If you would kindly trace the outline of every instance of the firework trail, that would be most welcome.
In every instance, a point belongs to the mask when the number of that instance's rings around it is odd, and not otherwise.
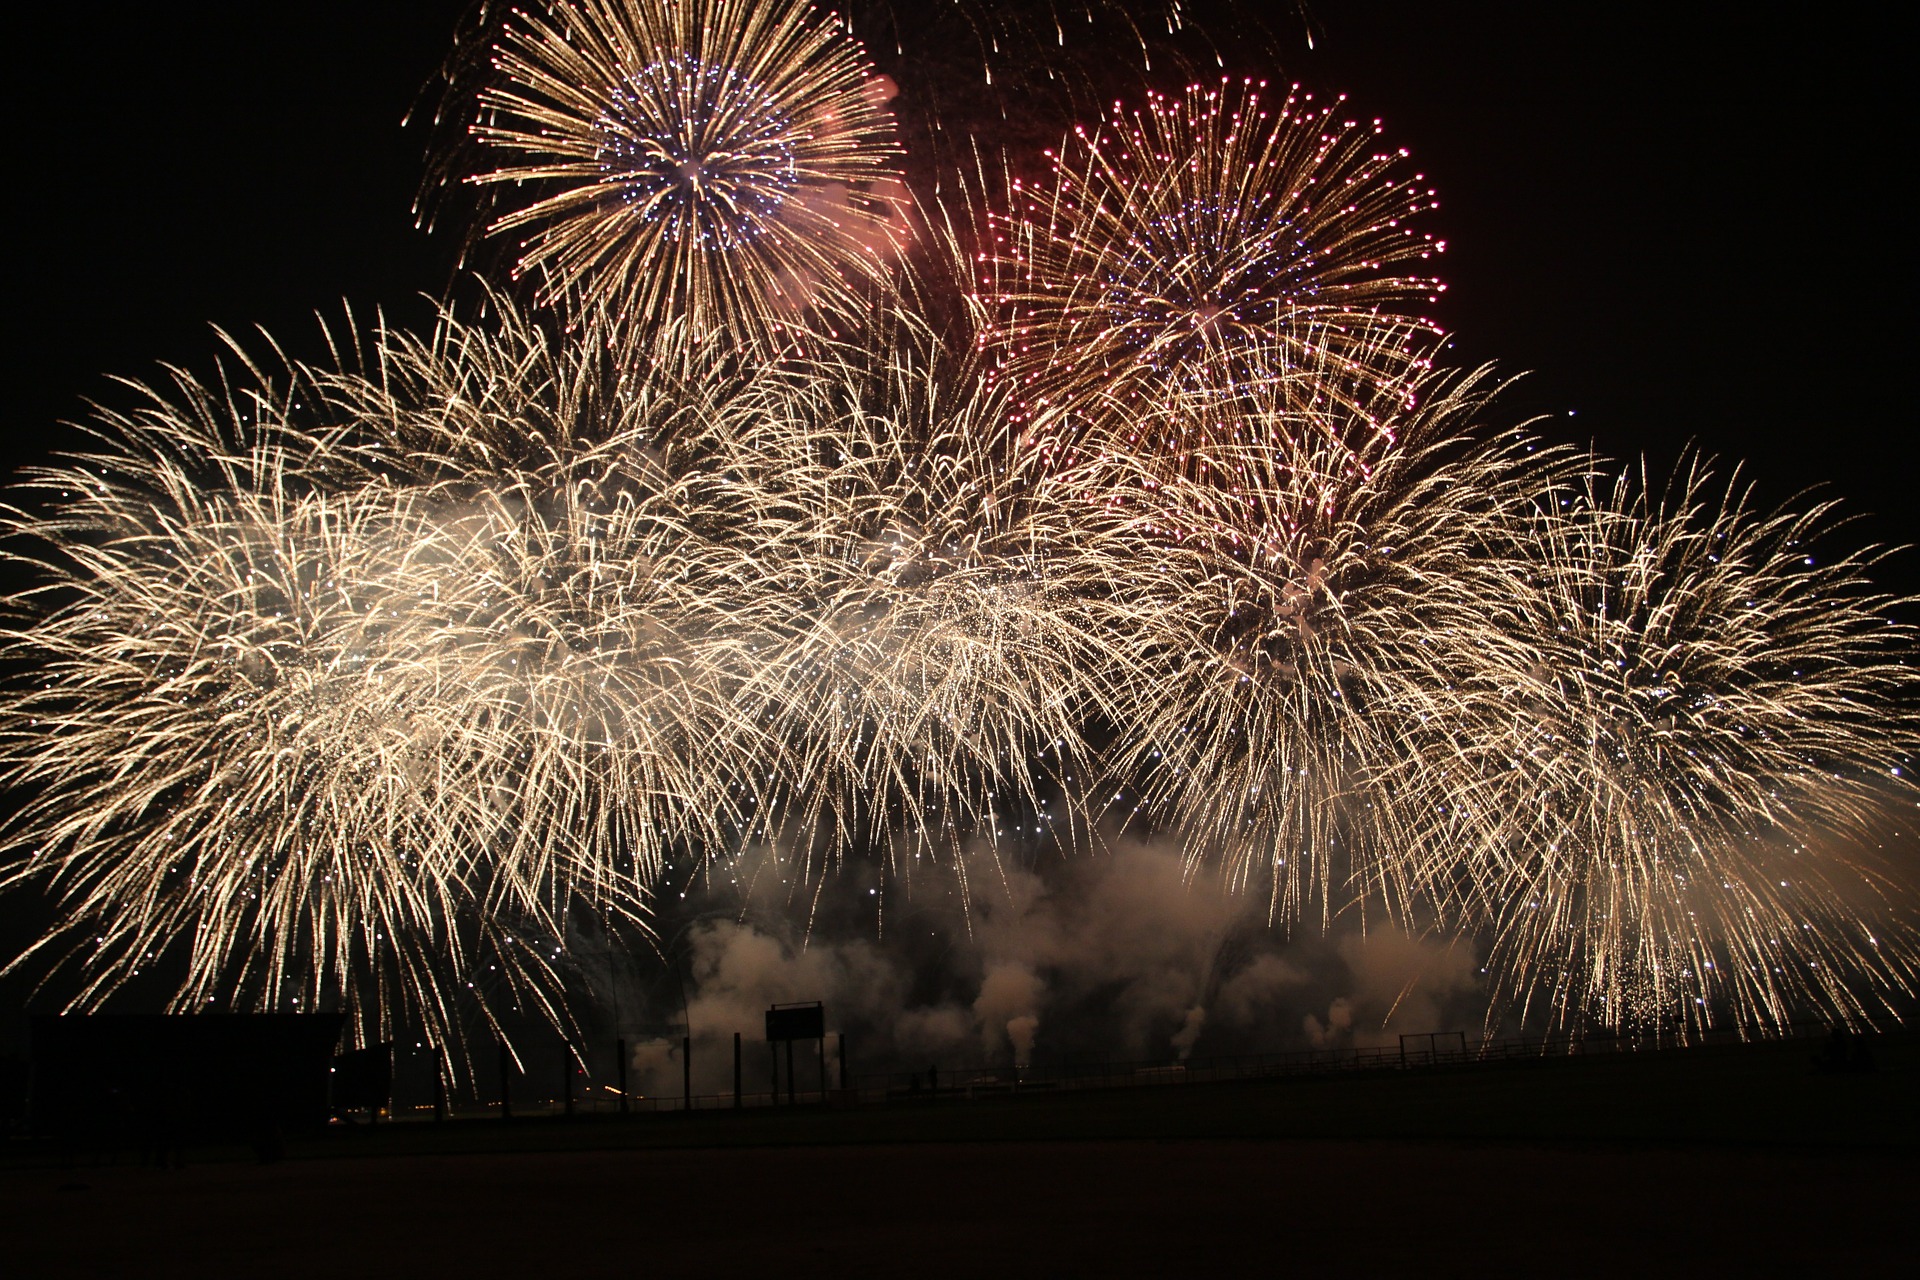
[[[1223,862],[1235,884],[1266,888],[1273,918],[1287,922],[1373,901],[1404,917],[1426,882],[1416,862],[1457,823],[1495,821],[1455,805],[1463,760],[1454,739],[1479,731],[1462,691],[1503,655],[1488,635],[1487,604],[1526,571],[1524,553],[1502,529],[1515,497],[1566,467],[1566,456],[1516,433],[1484,434],[1479,425],[1494,389],[1485,374],[1425,384],[1426,403],[1383,420],[1388,429],[1357,450],[1291,412],[1280,394],[1231,434],[1244,442],[1201,447],[1177,470],[1111,454],[1074,475],[1101,553],[1127,574],[1117,590],[1098,603],[1121,692],[1108,700],[1116,717],[1109,769],[1114,807],[1180,833],[1193,859]],[[1234,401],[1234,412],[1253,416],[1256,396]]]
[[[1481,932],[1496,1006],[1570,1026],[1778,1029],[1806,1005],[1861,1019],[1915,990],[1911,929],[1874,930],[1907,888],[1853,849],[1912,819],[1911,636],[1867,582],[1878,553],[1824,557],[1830,511],[1761,515],[1697,464],[1664,493],[1499,424],[1492,377],[1432,373],[1430,189],[1340,103],[1229,80],[1076,130],[1040,181],[967,182],[956,209],[919,209],[922,261],[899,262],[907,208],[882,83],[840,21],[794,0],[560,0],[505,20],[472,109],[468,171],[553,315],[485,290],[480,323],[445,308],[430,333],[332,331],[325,363],[247,360],[208,383],[180,374],[129,412],[100,411],[85,450],[28,475],[0,516],[7,561],[33,574],[0,635],[14,670],[0,690],[0,778],[23,794],[0,887],[48,893],[58,925],[14,962],[81,974],[73,1007],[95,1008],[143,969],[174,983],[174,1008],[344,1006],[369,1040],[411,1023],[451,1047],[524,1018],[566,1031],[581,975],[564,941],[589,917],[605,936],[642,934],[667,878],[775,847],[804,889],[856,856],[903,880],[918,861],[997,868],[1004,843],[1082,851],[1132,827],[1168,832],[1289,928],[1352,913]]]
[[[476,968],[507,960],[502,997],[539,1002],[549,973],[531,939],[554,936],[548,902],[490,868],[482,856],[509,822],[479,783],[511,761],[486,701],[449,678],[436,630],[457,619],[463,604],[418,590],[439,540],[414,495],[370,482],[342,496],[315,489],[314,475],[341,469],[338,440],[291,425],[303,388],[296,378],[227,392],[181,377],[171,398],[155,393],[144,411],[101,421],[101,449],[31,475],[22,496],[44,500],[45,514],[10,511],[7,530],[44,568],[42,584],[17,600],[6,646],[33,674],[9,686],[3,711],[7,779],[33,796],[13,822],[16,855],[6,882],[42,884],[61,906],[59,928],[15,964],[61,943],[87,979],[77,1003],[90,1007],[162,953],[188,950],[174,1008],[235,1001],[279,1008],[339,1000],[377,1032],[402,1015],[440,1032],[455,1018],[451,991]]]
[[[1038,787],[1076,757],[1089,638],[1075,623],[1087,564],[1073,555],[1065,505],[1025,486],[1006,466],[1005,398],[964,354],[955,359],[911,316],[897,315],[858,347],[759,384],[713,454],[779,525],[755,550],[782,611],[777,648],[743,689],[742,716],[772,729],[789,763],[775,806],[813,835],[788,839],[832,857],[860,847],[952,851],[963,840],[992,833],[1012,809],[1045,810]],[[1065,835],[1078,815],[1055,805]]]
[[[447,315],[428,340],[385,332],[333,368],[244,366],[245,379],[212,388],[183,376],[139,411],[96,421],[97,450],[31,476],[6,522],[13,557],[39,569],[41,583],[16,600],[6,645],[35,675],[10,687],[0,711],[8,780],[36,794],[16,820],[10,882],[44,884],[60,901],[75,960],[93,978],[78,1003],[95,1004],[170,941],[195,940],[175,1004],[193,1008],[219,990],[265,1007],[339,999],[377,1036],[400,1017],[422,1021],[440,1044],[464,1041],[452,994],[472,984],[484,1023],[513,1008],[561,1025],[557,942],[574,905],[644,923],[646,897],[671,849],[717,840],[733,793],[726,761],[745,757],[725,683],[759,633],[738,583],[759,579],[700,524],[739,525],[742,512],[719,485],[669,474],[665,453],[710,403],[608,376],[597,345],[558,343],[495,299],[502,321],[482,330]]]
[[[676,433],[712,406],[639,380],[616,381],[594,344],[560,344],[496,297],[497,324],[482,329],[445,314],[430,340],[384,334],[372,369],[327,378],[326,402],[396,459],[436,520],[446,549],[435,571],[472,602],[458,629],[444,628],[436,638],[453,678],[514,712],[502,726],[516,767],[495,779],[522,813],[509,866],[536,883],[559,876],[601,905],[608,896],[632,911],[675,841],[716,831],[723,792],[690,757],[690,740],[724,741],[724,678],[705,654],[724,654],[739,632],[726,625],[724,569],[694,526],[700,513],[722,518],[727,506],[701,493],[698,477],[674,479],[666,468]]]
[[[1357,123],[1342,100],[1321,102],[1297,88],[1273,101],[1262,83],[1224,81],[1171,98],[1151,94],[1144,113],[1113,107],[1096,127],[1076,129],[1050,158],[1052,174],[1036,184],[1012,179],[1007,211],[983,215],[986,237],[974,256],[982,339],[1038,424],[1064,418],[1070,431],[1124,432],[1169,389],[1217,394],[1277,376],[1296,363],[1321,371],[1323,394],[1350,388],[1366,403],[1384,390],[1405,393],[1426,364],[1421,353],[1438,330],[1407,308],[1435,300],[1443,286],[1424,270],[1444,245],[1416,225],[1435,200],[1421,175],[1407,171],[1404,152],[1382,148],[1379,123]]]
[[[1762,514],[1740,483],[1717,484],[1709,465],[1694,460],[1663,491],[1632,475],[1561,482],[1537,494],[1530,519],[1513,521],[1524,586],[1490,601],[1489,628],[1497,643],[1522,653],[1525,678],[1503,698],[1510,729],[1486,734],[1476,801],[1501,815],[1463,870],[1494,938],[1488,969],[1520,1008],[1542,1003],[1556,1024],[1626,1030],[1653,1023],[1782,1027],[1810,1001],[1843,1019],[1870,1015],[1891,991],[1911,991],[1916,960],[1910,939],[1884,925],[1894,885],[1872,854],[1894,813],[1913,810],[1912,632],[1887,616],[1905,603],[1875,591],[1866,578],[1880,552],[1832,552],[1832,504]]]
[[[1179,83],[1223,64],[1223,45],[1209,25],[1196,24],[1188,0],[1034,0],[1016,4],[982,0],[943,0],[905,5],[894,0],[859,0],[837,7],[883,71],[901,90],[892,107],[899,120],[908,176],[923,200],[939,203],[943,178],[968,166],[981,148],[1020,162],[1059,141],[1059,122],[1094,114],[1117,93],[1134,93],[1143,78]],[[1225,47],[1241,58],[1249,46],[1274,44],[1267,22],[1272,6],[1228,2],[1228,33]]]
[[[505,206],[487,230],[523,236],[515,274],[533,273],[543,298],[578,314],[608,313],[642,329],[677,320],[751,344],[779,346],[802,317],[845,319],[885,280],[900,246],[906,202],[886,100],[891,92],[838,22],[801,0],[693,0],[669,5],[638,0],[557,0],[542,14],[516,11],[495,45],[493,81],[479,92],[473,135],[483,167],[466,180],[497,189]]]
[[[190,1008],[219,991],[266,1008],[341,999],[375,1036],[412,1019],[444,1045],[465,1041],[456,993],[471,988],[487,1027],[511,1009],[563,1027],[566,921],[576,907],[641,927],[667,861],[721,857],[741,841],[809,828],[822,858],[875,847],[883,825],[920,816],[919,841],[946,850],[989,823],[996,792],[1032,791],[1029,759],[1051,733],[1057,763],[1073,740],[1074,646],[1040,566],[1047,504],[1011,502],[996,486],[995,395],[965,367],[949,368],[922,328],[892,354],[747,374],[639,375],[595,342],[563,341],[494,294],[486,326],[445,314],[429,336],[332,334],[335,360],[211,388],[184,377],[140,412],[96,421],[97,450],[31,478],[6,523],[13,557],[36,566],[43,581],[17,601],[7,648],[37,671],[0,704],[8,779],[37,795],[15,823],[12,883],[47,886],[63,906],[61,937],[94,937],[74,958],[92,979],[77,1003],[90,1008],[179,938],[197,939],[175,1004]]]
[[[1246,419],[1168,460],[1179,422],[1144,421],[1136,452],[1094,453],[1036,476],[1017,468],[1007,389],[902,316],[885,344],[798,366],[696,379],[639,376],[597,344],[560,341],[499,299],[488,326],[445,317],[428,338],[381,332],[360,356],[211,388],[184,377],[140,412],[101,418],[96,451],[31,477],[7,532],[44,574],[5,639],[34,672],[0,706],[8,781],[35,796],[16,821],[10,883],[46,886],[63,906],[62,927],[16,964],[66,941],[91,1007],[158,955],[192,938],[175,1004],[341,1000],[375,1033],[412,1020],[449,1045],[512,1010],[564,1027],[567,917],[576,907],[641,926],[669,861],[711,862],[757,840],[796,849],[809,870],[851,855],[956,857],[1023,829],[1081,848],[1101,818],[1165,827],[1290,924],[1376,904],[1404,923],[1425,912],[1490,930],[1494,981],[1518,1003],[1549,996],[1556,1018],[1624,1025],[1698,998],[1744,1025],[1779,1024],[1807,997],[1859,1015],[1858,978],[1910,990],[1912,958],[1860,933],[1887,886],[1830,845],[1873,828],[1914,736],[1898,702],[1910,640],[1862,581],[1872,556],[1806,564],[1824,513],[1763,519],[1705,502],[1701,477],[1656,507],[1633,488],[1581,489],[1570,457],[1514,433],[1480,434],[1493,389],[1486,377],[1430,381],[1343,424],[1340,405],[1305,411],[1281,382],[1168,404],[1169,419],[1230,413]]]

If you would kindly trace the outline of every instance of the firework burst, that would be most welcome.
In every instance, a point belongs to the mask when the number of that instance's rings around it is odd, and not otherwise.
[[[9,882],[43,884],[61,905],[61,926],[34,951],[65,945],[87,980],[78,1003],[92,1006],[132,975],[187,950],[175,1008],[236,1002],[283,1008],[338,1001],[377,1035],[398,1015],[443,1034],[455,1019],[451,993],[478,966],[506,972],[492,993],[501,1003],[544,1002],[552,975],[532,939],[555,936],[548,897],[497,875],[484,855],[512,823],[480,782],[511,763],[486,699],[450,677],[436,631],[459,617],[462,603],[421,592],[422,571],[441,551],[434,524],[414,495],[372,481],[343,496],[316,488],[315,475],[342,470],[335,438],[293,427],[301,380],[262,384],[233,399],[183,377],[173,398],[155,395],[146,413],[102,422],[103,449],[33,475],[25,495],[43,500],[43,514],[9,513],[15,551],[38,559],[44,581],[15,605],[6,646],[34,675],[10,687],[4,706],[7,779],[34,794],[15,819]]]
[[[1629,1029],[1641,1024],[1782,1026],[1810,999],[1843,1017],[1868,1016],[1887,990],[1910,990],[1916,960],[1907,941],[1874,936],[1893,886],[1871,855],[1891,814],[1912,809],[1911,632],[1886,616],[1900,604],[1869,586],[1875,552],[1830,554],[1832,504],[1770,514],[1756,512],[1739,484],[1718,485],[1707,465],[1695,461],[1663,492],[1632,475],[1552,485],[1516,525],[1525,586],[1489,602],[1493,633],[1525,654],[1525,680],[1502,702],[1512,719],[1505,733],[1489,723],[1478,800],[1501,814],[1467,874],[1494,929],[1490,968],[1517,1004],[1545,1003],[1555,1023]]]
[[[727,690],[757,632],[739,584],[758,579],[707,526],[738,527],[739,505],[717,482],[670,474],[666,457],[714,402],[617,377],[595,344],[563,344],[495,298],[499,322],[481,329],[447,316],[427,340],[387,332],[335,348],[365,354],[367,367],[245,367],[247,377],[213,389],[184,376],[140,412],[97,420],[99,449],[34,476],[7,521],[14,558],[36,566],[43,581],[17,600],[7,647],[36,671],[2,705],[8,778],[35,793],[12,832],[27,854],[8,875],[50,887],[67,912],[61,935],[92,937],[75,955],[93,979],[79,1003],[97,1003],[153,956],[193,939],[176,1003],[194,1008],[214,990],[266,1008],[340,1000],[376,1036],[398,1016],[422,1022],[440,1043],[459,1044],[472,1014],[490,1026],[513,1008],[563,1024],[557,968],[569,910],[577,905],[644,923],[646,896],[672,850],[719,839],[734,792],[727,762],[743,756]]]
[[[995,831],[1010,811],[1039,811],[1038,781],[1058,773],[1079,747],[1080,672],[1089,670],[1087,636],[1074,626],[1074,603],[1085,592],[1084,563],[1071,557],[1065,506],[1027,488],[1006,466],[1005,397],[966,359],[946,355],[924,325],[897,315],[876,343],[761,384],[714,454],[778,523],[778,534],[756,548],[783,613],[778,648],[744,689],[743,716],[774,728],[790,764],[776,807],[796,817],[823,851],[896,846],[891,833],[905,833],[905,847],[951,852],[960,841]],[[1075,828],[1075,813],[1058,812],[1063,836]]]
[[[1487,632],[1486,605],[1525,566],[1501,536],[1501,521],[1528,478],[1554,474],[1566,459],[1515,433],[1479,439],[1474,429],[1492,391],[1483,375],[1427,386],[1431,402],[1387,420],[1391,429],[1358,451],[1289,413],[1280,397],[1234,434],[1257,443],[1207,446],[1186,467],[1169,471],[1156,456],[1109,455],[1074,478],[1105,558],[1126,568],[1118,590],[1099,604],[1125,696],[1116,699],[1113,804],[1182,833],[1194,859],[1222,860],[1235,883],[1266,885],[1274,917],[1290,921],[1374,898],[1404,914],[1424,882],[1416,862],[1442,831],[1478,817],[1455,803],[1461,753],[1453,740],[1475,730],[1460,689],[1502,654]],[[1242,398],[1235,411],[1252,414],[1256,398]]]
[[[1443,286],[1425,270],[1444,245],[1416,224],[1435,199],[1420,175],[1406,171],[1405,153],[1380,146],[1380,126],[1351,120],[1344,100],[1321,102],[1297,88],[1273,101],[1263,83],[1225,81],[1174,97],[1150,96],[1144,113],[1113,107],[1097,127],[1077,129],[1050,158],[1052,176],[1034,185],[1013,181],[1009,210],[985,217],[992,247],[978,253],[975,274],[984,323],[982,339],[1036,421],[1062,416],[1125,426],[1172,392],[1216,393],[1275,376],[1291,364],[1308,364],[1373,399],[1383,387],[1405,393],[1423,366],[1421,337],[1438,331],[1406,308],[1434,300]]]
[[[494,163],[468,180],[509,192],[514,204],[492,221],[491,233],[524,235],[516,273],[534,273],[544,297],[585,313],[607,312],[643,329],[682,319],[699,332],[725,330],[741,341],[773,343],[806,315],[845,318],[886,277],[899,245],[905,205],[885,103],[889,90],[839,23],[802,1],[696,0],[667,4],[636,0],[557,0],[544,15],[516,13],[496,46],[495,82],[481,91],[474,137]]]

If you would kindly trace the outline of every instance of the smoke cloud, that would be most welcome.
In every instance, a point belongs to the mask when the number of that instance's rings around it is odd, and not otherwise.
[[[846,1032],[857,1073],[1090,1058],[1163,1062],[1230,1054],[1393,1044],[1403,1032],[1478,1031],[1485,1003],[1471,946],[1379,928],[1290,938],[1267,924],[1264,900],[1235,895],[1161,843],[1130,843],[1104,855],[1008,867],[976,853],[952,868],[915,863],[910,887],[881,866],[848,867],[821,884],[797,875],[769,849],[745,854],[689,891],[683,916],[663,923],[658,972],[634,979],[650,993],[631,1017],[647,1024],[632,1057],[638,1087],[651,1092],[678,1092],[681,1024],[691,1027],[696,1091],[730,1090],[735,1031],[762,1056],[763,1013],[774,1003],[823,1000],[830,1032]],[[764,1090],[772,1064],[750,1059],[745,1088]],[[829,1035],[827,1070],[834,1079],[838,1043]]]

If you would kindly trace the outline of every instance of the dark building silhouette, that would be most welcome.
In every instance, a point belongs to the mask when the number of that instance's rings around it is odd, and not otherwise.
[[[286,1135],[322,1130],[328,1122],[330,1069],[344,1018],[334,1014],[42,1015],[32,1019],[31,1124],[38,1134],[94,1142],[104,1147],[138,1146],[144,1159],[157,1163],[176,1160],[187,1142],[245,1141],[264,1159],[276,1158]]]

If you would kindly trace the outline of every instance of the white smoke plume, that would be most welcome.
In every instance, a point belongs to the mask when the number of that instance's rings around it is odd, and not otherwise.
[[[760,1036],[770,1004],[819,999],[826,1005],[829,1032],[847,1032],[855,1074],[1094,1057],[1161,1062],[1224,1054],[1392,1044],[1401,1032],[1479,1031],[1478,965],[1469,947],[1380,929],[1289,939],[1266,925],[1263,901],[1234,895],[1205,875],[1191,876],[1177,848],[1133,842],[1104,855],[1012,868],[981,857],[956,871],[919,863],[909,892],[882,868],[851,865],[824,884],[804,884],[769,852],[742,858],[690,889],[685,917],[662,928],[664,963],[650,981],[642,1017],[652,1029],[632,1054],[637,1088],[678,1093],[681,1023],[691,1026],[695,1091],[722,1094],[731,1088],[733,1033],[750,1045],[742,1086],[752,1093],[767,1089],[773,1070]],[[837,1079],[837,1040],[829,1034],[828,1082]],[[812,1088],[812,1058],[796,1069],[803,1088]]]

